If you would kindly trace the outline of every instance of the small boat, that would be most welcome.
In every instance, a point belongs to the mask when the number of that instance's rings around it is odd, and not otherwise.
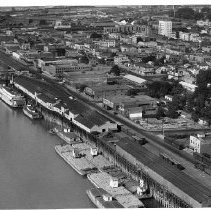
[[[53,128],[49,130],[49,133],[52,134],[56,134],[56,132],[54,128]]]
[[[42,118],[42,114],[37,110],[36,106],[35,106],[31,104],[26,104],[28,105],[24,105],[23,109],[23,113],[31,119],[40,119]]]

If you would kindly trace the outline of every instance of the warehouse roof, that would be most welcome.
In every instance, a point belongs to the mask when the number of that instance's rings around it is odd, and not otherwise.
[[[135,83],[142,84],[148,81],[146,80],[141,78],[130,74],[128,74],[123,77],[124,78],[131,81]]]
[[[98,113],[97,111],[93,110],[89,110],[86,112],[81,113],[79,116],[77,116],[75,120],[79,122],[89,128],[91,128],[96,125],[98,126],[102,126],[103,125],[107,122],[110,121],[111,123],[111,120],[104,116]]]
[[[149,151],[145,148],[142,147],[137,144],[127,140],[128,139],[124,139],[120,141],[115,144],[130,154],[139,161],[146,166],[150,168],[155,172],[171,183],[185,193],[200,203],[207,202],[211,197],[211,190],[206,187],[183,172],[178,170],[178,169],[171,166],[166,163],[159,157],[155,155]]]

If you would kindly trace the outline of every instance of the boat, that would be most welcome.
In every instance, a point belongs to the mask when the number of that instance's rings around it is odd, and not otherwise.
[[[101,172],[97,173],[87,174],[87,177],[90,182],[97,188],[101,188],[107,192],[114,198],[125,208],[140,208],[144,207],[144,205],[140,199],[135,195],[129,191],[123,186],[118,184],[119,182],[118,178],[116,177],[114,177],[109,174],[105,172]]]
[[[82,176],[86,176],[85,175],[99,172],[97,168],[89,161],[85,158],[83,154],[77,149],[74,148],[70,145],[68,144],[64,146],[58,145],[55,146],[55,150],[58,155],[79,174]]]
[[[49,130],[49,133],[52,134],[56,134],[56,132],[54,128],[53,128]]]
[[[108,193],[103,189],[101,188],[94,188],[87,190],[86,193],[91,201],[95,204],[96,207],[101,208],[124,208],[121,204]]]
[[[36,107],[31,104],[26,104],[28,105],[24,105],[23,109],[23,113],[31,119],[40,119],[42,118],[42,114],[36,109]]]
[[[23,107],[25,103],[25,101],[24,97],[20,94],[18,92],[14,91],[14,89],[8,86],[2,85],[4,86],[0,86],[0,97],[5,103],[14,108],[21,107]]]
[[[78,136],[76,135],[74,131],[72,131],[68,128],[61,129],[61,130],[57,128],[54,128],[54,130],[55,134],[63,140],[68,144],[74,144],[82,142]]]
[[[76,172],[82,176],[86,175],[86,173],[82,170],[78,169],[76,165],[73,163],[74,161],[70,159],[70,160],[63,154],[62,153],[62,152],[59,146],[55,146],[55,150],[57,154],[67,162]]]

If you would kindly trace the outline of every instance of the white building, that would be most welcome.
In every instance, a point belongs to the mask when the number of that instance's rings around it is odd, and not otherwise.
[[[190,138],[190,146],[193,150],[194,152],[201,153],[201,154],[204,153],[210,154],[211,150],[211,138],[209,134],[198,134],[196,135],[191,135]]]
[[[172,22],[170,21],[159,21],[159,25],[158,32],[161,36],[162,35],[166,36],[170,38],[172,34]]]
[[[182,40],[186,41],[190,41],[190,33],[180,31],[179,34],[179,38]]]
[[[183,81],[182,81],[180,82],[179,82],[183,87],[189,91],[194,92],[197,86],[193,84],[188,83]]]

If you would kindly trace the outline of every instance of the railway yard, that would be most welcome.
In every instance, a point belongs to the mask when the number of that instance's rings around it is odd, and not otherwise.
[[[55,98],[59,99],[67,106],[84,116],[88,113],[97,113],[98,117],[107,118],[118,123],[122,131],[114,132],[111,137],[104,135],[98,135],[95,143],[88,138],[83,140],[91,141],[91,144],[81,143],[70,146],[70,145],[61,146],[59,145],[55,148],[61,157],[68,163],[74,166],[75,170],[81,173],[81,175],[89,174],[88,177],[97,187],[103,188],[118,200],[121,205],[125,207],[134,207],[142,206],[141,201],[132,195],[128,190],[121,186],[118,188],[109,188],[109,183],[110,175],[101,168],[106,167],[118,166],[125,173],[132,176],[137,182],[139,177],[145,180],[148,184],[153,196],[165,206],[184,207],[199,207],[208,206],[211,198],[211,176],[199,170],[194,167],[195,160],[193,156],[184,151],[174,147],[166,143],[156,135],[141,128],[125,119],[111,113],[74,91],[65,87],[35,71],[33,68],[29,71],[37,76],[33,77],[18,76],[13,80],[28,88],[29,92],[34,93],[35,92],[45,94],[50,98]],[[1,52],[0,54],[2,62],[13,67],[18,71],[25,70],[29,68]],[[90,147],[95,145],[102,154],[95,157],[90,155]],[[138,139],[146,139],[147,143],[141,145]],[[79,154],[83,154],[79,157],[75,157]],[[136,135],[136,139],[131,137]]]

